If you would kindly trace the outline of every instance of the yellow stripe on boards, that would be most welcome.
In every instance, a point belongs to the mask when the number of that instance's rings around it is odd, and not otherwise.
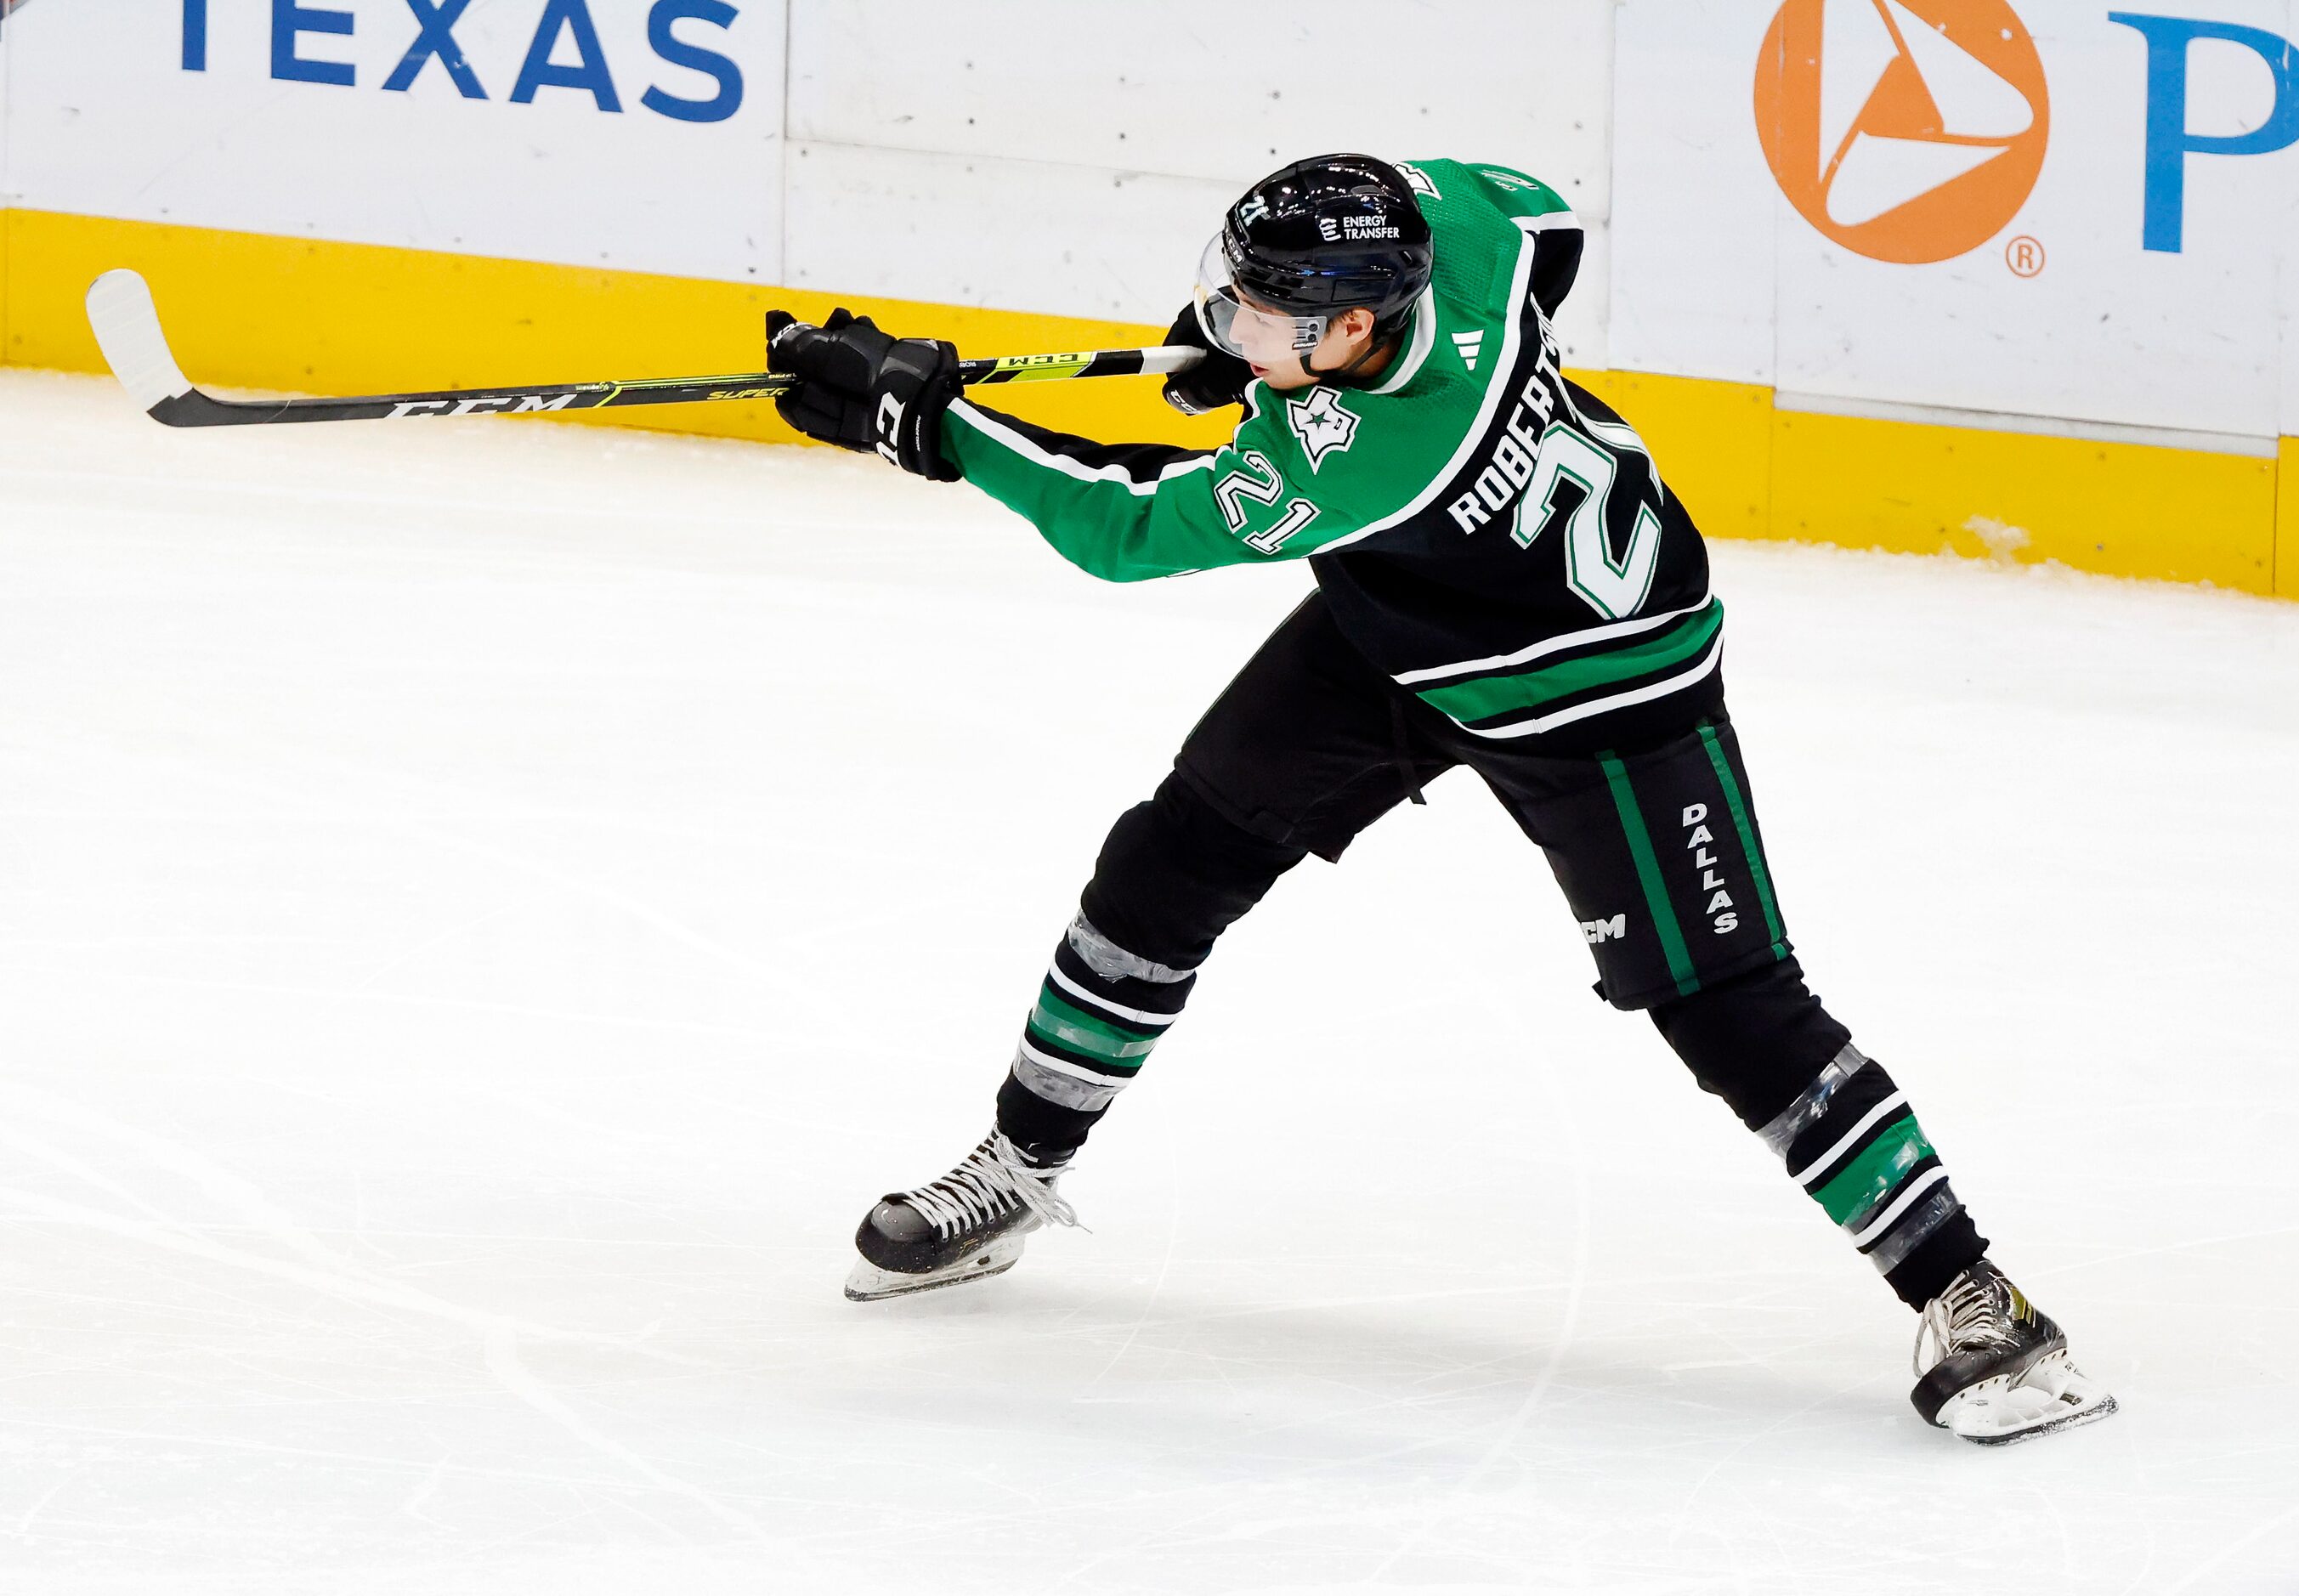
[[[840,303],[900,335],[947,337],[970,356],[1072,351],[1158,342],[1163,329],[1118,323],[21,210],[0,210],[0,357],[5,363],[91,372],[104,369],[84,315],[86,287],[104,269],[130,266],[148,278],[181,365],[193,379],[219,388],[327,395],[737,372],[763,365],[761,317],[775,305],[817,321]],[[1781,411],[1764,387],[1640,373],[1574,371],[1573,376],[1631,419],[1706,533],[2066,565],[2104,574],[2192,581],[2299,598],[2299,439],[2283,440],[2279,460]],[[983,397],[1023,419],[1102,439],[1216,446],[1229,438],[1228,417],[1183,418],[1161,403],[1156,378],[1006,385]],[[777,442],[794,441],[767,403],[728,403],[600,411],[551,419]]]
[[[2249,592],[2299,597],[2299,440],[2284,440],[2282,461],[2209,452],[1778,411],[1771,390],[1749,385],[1623,372],[1574,373],[1576,378],[1631,419],[1705,532],[1924,553],[1947,553],[2019,565],[2050,561],[2103,574],[2214,584]]]
[[[0,207],[0,365],[21,363],[14,359],[14,345],[9,336],[11,296],[11,263],[15,254],[14,239],[16,219],[20,213],[13,209]]]
[[[2278,595],[2299,598],[2299,438],[2283,437],[2278,445],[2278,484],[2274,592]]]
[[[2202,582],[2261,594],[2273,592],[2277,468],[2273,459],[1913,423],[1778,411],[1774,415],[1772,528],[1777,536],[1921,553],[1948,552],[2022,565],[2050,561],[2103,574]]]

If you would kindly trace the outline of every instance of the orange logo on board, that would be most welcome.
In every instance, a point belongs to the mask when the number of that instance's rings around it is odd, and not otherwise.
[[[1755,82],[1755,115],[1765,155],[1785,195],[1815,229],[1849,250],[1882,262],[1917,264],[1945,261],[1985,245],[2012,221],[2035,188],[2048,141],[2048,89],[2033,37],[2005,0],[1787,0],[1767,34]]]

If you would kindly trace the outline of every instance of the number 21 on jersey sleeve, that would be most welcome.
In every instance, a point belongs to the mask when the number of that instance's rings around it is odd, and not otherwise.
[[[1240,467],[1219,478],[1213,492],[1230,530],[1259,553],[1275,555],[1287,541],[1308,525],[1319,513],[1316,506],[1306,499],[1295,498],[1287,505],[1285,516],[1274,525],[1258,533],[1249,533],[1248,501],[1274,508],[1285,492],[1282,478],[1272,462],[1258,451],[1241,451]]]

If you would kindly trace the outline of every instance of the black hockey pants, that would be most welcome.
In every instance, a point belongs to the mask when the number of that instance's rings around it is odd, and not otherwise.
[[[1340,634],[1320,596],[1312,595],[1264,644],[1194,728],[1158,793],[1118,819],[1081,902],[1091,931],[1178,983],[1207,960],[1218,936],[1309,852],[1335,860],[1358,832],[1457,764],[1473,769],[1549,860],[1598,964],[1598,993],[1620,1009],[1644,1010],[1704,1089],[1722,1098],[1752,1131],[1805,1115],[1831,1064],[1849,1055],[1850,1034],[1807,988],[1781,922],[1736,739],[1718,694],[1686,711],[1690,724],[1645,730],[1639,744],[1562,758],[1466,734],[1384,677]],[[1044,1002],[1000,1101],[1000,1125],[1058,1154],[1077,1142],[1100,1112],[1058,1109],[1025,1087],[1021,1076],[1050,1069],[1116,1085],[1125,1071],[1107,1058],[1108,1016],[1049,1013]],[[1905,1252],[1876,1259],[1903,1299],[1920,1306],[1984,1252],[1986,1245],[1959,1205]],[[1059,1009],[1062,960],[1079,957],[1074,944],[1058,957],[1047,997]],[[1158,987],[1136,984],[1140,1002],[1155,1002]],[[1867,1060],[1866,1084],[1890,1082]]]
[[[1118,945],[1157,963],[1191,970],[1205,961],[1220,933],[1257,902],[1280,875],[1310,853],[1335,860],[1358,832],[1457,764],[1474,769],[1549,861],[1597,960],[1599,993],[1622,1009],[1645,1009],[1706,1088],[1722,1096],[1751,1128],[1764,1125],[1807,1086],[1851,1037],[1807,990],[1781,927],[1730,721],[1720,712],[1653,745],[1565,759],[1536,756],[1463,732],[1383,677],[1341,635],[1319,596],[1312,595],[1264,644],[1187,737],[1172,776],[1113,827],[1081,903],[1086,919]]]

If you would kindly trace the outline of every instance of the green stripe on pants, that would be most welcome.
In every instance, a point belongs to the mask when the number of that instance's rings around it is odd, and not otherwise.
[[[1703,720],[1698,731],[1724,794],[1764,916],[1776,958],[1786,959],[1788,951],[1769,873],[1741,789],[1712,723]]]
[[[1623,763],[1615,756],[1606,753],[1598,756],[1612,794],[1648,907],[1680,995],[1689,995],[1700,989],[1685,941],[1666,891],[1649,835],[1639,812]]]
[[[1664,670],[1698,654],[1715,636],[1722,622],[1722,605],[1713,600],[1703,610],[1650,637],[1617,649],[1510,676],[1488,677],[1420,691],[1419,695],[1428,703],[1465,724],[1522,709],[1535,709],[1572,694],[1598,687],[1622,685]]]

